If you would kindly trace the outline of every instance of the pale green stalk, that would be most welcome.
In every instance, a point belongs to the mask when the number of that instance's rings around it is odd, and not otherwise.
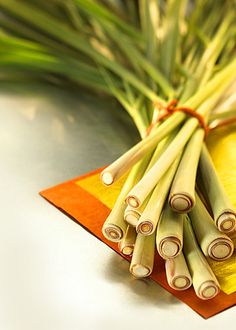
[[[132,256],[136,239],[136,232],[135,228],[129,225],[128,226],[126,232],[123,238],[119,243],[119,249],[121,252],[123,254],[127,256]]]
[[[172,181],[180,160],[181,156],[181,151],[179,155],[175,160],[156,186],[151,194],[150,198],[136,225],[136,231],[144,235],[150,235],[156,230],[164,204],[169,191],[170,187]]]
[[[132,258],[130,266],[130,272],[137,278],[143,278],[149,276],[152,272],[154,264],[155,244],[155,233],[151,234],[153,235],[148,236],[144,236],[140,234],[138,234],[136,240]]]
[[[140,217],[145,209],[148,202],[151,194],[150,194],[145,200],[140,207],[136,208],[133,207],[129,205],[126,207],[124,215],[125,220],[131,225],[136,227],[138,221]],[[144,174],[150,170],[152,166],[156,163],[166,148],[174,138],[176,132],[172,132],[169,136],[163,139],[157,146],[156,150],[155,150],[151,159],[146,169]]]
[[[203,142],[205,136],[205,132],[201,127],[194,132],[184,150],[183,155],[176,173],[172,184],[169,196],[169,203],[172,209],[176,212],[183,213],[187,213],[194,207],[195,203],[195,186],[197,171],[198,164]]]
[[[204,145],[201,153],[199,165],[200,173],[200,183],[203,188],[209,202],[213,215],[216,225],[220,231],[226,232],[230,232],[236,228],[236,213],[234,208],[228,197],[220,180],[218,176],[215,168],[208,151],[205,145]]]
[[[181,253],[183,244],[183,215],[174,212],[169,206],[167,202],[164,208],[163,208],[160,220],[158,224],[156,236],[156,246],[158,251],[160,255],[163,259],[175,258]]]
[[[204,86],[212,74],[212,72],[218,58],[228,39],[229,29],[233,19],[234,14],[230,13],[224,20],[214,35],[214,38],[209,42],[204,51],[200,59],[195,60],[196,64],[196,68],[189,68],[192,74],[187,81],[186,84],[183,95],[181,96],[181,100],[184,101],[190,97],[194,92],[202,86]]]
[[[202,253],[199,247],[193,232],[190,221],[187,217],[184,220],[184,246],[183,246],[185,258],[187,262],[190,273],[192,278],[193,284],[194,289],[197,296],[201,299],[206,300],[214,298],[220,291],[220,287],[218,282],[206,259]]]
[[[125,198],[128,192],[134,184],[138,182],[142,176],[151,158],[151,154],[149,154],[133,167],[128,176],[117,199],[115,204],[108,217],[103,225],[102,231],[104,236],[111,241],[115,242],[119,242],[123,237],[127,229],[128,224],[124,219],[124,213],[126,206],[125,202]]]
[[[213,220],[199,197],[196,194],[196,204],[192,211],[189,214],[194,232],[198,242],[205,256],[210,257],[215,260],[225,260],[231,257],[234,250],[234,246],[232,242],[229,237],[219,231],[215,225]]]
[[[192,279],[187,266],[183,253],[181,253],[176,257],[171,259],[167,259],[165,262],[165,266],[166,276],[168,283],[170,287],[176,290],[187,290],[192,284]]]
[[[165,138],[159,143],[158,144],[148,165],[145,171],[144,175],[152,168],[162,155],[163,153],[170,144],[174,139],[175,138],[176,130],[175,130]],[[126,203],[127,201],[128,206],[132,207],[134,211],[139,209],[140,217],[145,207],[144,208],[144,204],[146,205],[148,200],[151,195],[151,191],[149,195],[142,204],[143,205],[141,205],[137,207],[136,201],[131,198],[127,198]]]

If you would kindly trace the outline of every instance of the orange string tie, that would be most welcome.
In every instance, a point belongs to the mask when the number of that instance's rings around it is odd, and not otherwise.
[[[178,100],[174,99],[173,98],[165,107],[162,103],[158,102],[155,102],[155,108],[158,112],[157,115],[147,129],[147,136],[150,134],[152,130],[156,125],[158,123],[167,117],[176,112],[180,111],[185,113],[197,119],[199,123],[200,126],[204,129],[205,133],[205,137],[207,136],[210,130],[209,126],[205,123],[205,120],[203,116],[194,110],[188,107],[184,107],[180,106],[181,107],[176,107],[177,103],[178,105]]]

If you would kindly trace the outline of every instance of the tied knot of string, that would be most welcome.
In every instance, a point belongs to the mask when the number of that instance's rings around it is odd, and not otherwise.
[[[204,118],[201,114],[190,108],[189,107],[177,106],[179,100],[173,99],[167,105],[163,105],[163,104],[159,102],[155,102],[155,109],[157,109],[156,116],[154,112],[154,118],[152,122],[147,129],[146,133],[147,133],[148,136],[151,132],[151,131],[156,125],[158,123],[167,117],[176,112],[183,112],[187,114],[192,117],[196,118],[198,121],[200,126],[204,129],[205,133],[205,137],[207,136],[210,130],[210,127],[205,123],[205,119]]]

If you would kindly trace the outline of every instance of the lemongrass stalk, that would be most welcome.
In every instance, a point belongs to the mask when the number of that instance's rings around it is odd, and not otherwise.
[[[132,201],[133,206],[139,207],[157,184],[166,172],[176,158],[180,151],[185,145],[195,129],[197,128],[198,122],[196,118],[190,118],[184,125],[180,130],[173,141],[162,155],[158,161],[143,177],[132,189],[127,196],[128,203]]]
[[[170,187],[172,181],[180,160],[181,156],[181,151],[176,159],[156,186],[152,193],[148,202],[138,221],[136,225],[136,231],[144,235],[151,235],[156,229],[165,201],[169,191]]]
[[[155,129],[153,131],[151,135],[145,138],[138,143],[130,149],[105,169],[101,172],[101,179],[104,184],[109,185],[118,179],[134,165],[138,161],[148,152],[153,150],[160,141],[164,138],[182,122],[186,115],[182,113],[175,113],[170,117],[162,124]],[[106,180],[106,172],[109,176],[110,180]]]
[[[103,171],[101,177],[102,181],[107,185],[111,184],[126,172],[149,151],[154,149],[154,147],[186,118],[186,114],[179,112],[172,115],[161,125],[156,128],[150,136],[144,139],[137,144],[120,157]],[[182,105],[187,107],[196,108],[201,104],[202,104],[198,111],[200,114],[204,115],[204,111],[208,110],[209,103],[211,103],[213,98],[211,95],[219,95],[225,88],[233,78],[236,67],[236,60],[233,61],[224,69],[213,77],[205,86],[201,88],[189,99]],[[188,124],[186,129],[185,136],[186,140],[189,138],[199,122],[195,118],[191,119],[193,124]],[[107,172],[111,179],[108,183],[103,178],[103,174]],[[210,96],[210,100],[206,99]],[[203,112],[200,108],[204,109]],[[184,141],[184,145],[187,141]]]
[[[192,211],[189,214],[194,232],[198,242],[205,256],[206,256],[218,261],[223,260],[230,258],[233,253],[234,249],[233,243],[229,237],[223,233],[219,231],[215,225],[213,220],[202,202],[196,193],[196,204]]]
[[[206,48],[198,62],[193,74],[194,75],[193,84],[195,80],[195,84],[199,86],[197,87],[204,86],[207,81],[212,74],[212,71],[219,56],[226,43],[227,42],[231,24],[234,19],[234,15],[230,12],[225,18],[215,33],[213,38],[208,44]]]
[[[176,290],[187,290],[192,284],[192,279],[187,265],[184,257],[183,253],[181,253],[176,257],[171,259],[167,259],[165,262],[165,268],[167,281],[170,287]]]
[[[217,124],[221,122],[221,120],[229,119],[236,116],[236,105],[235,103],[234,108],[230,108],[224,111],[215,113],[212,113],[209,119],[211,128],[212,124],[217,123]]]
[[[216,93],[220,96],[221,93],[224,92],[225,88],[235,79],[235,77],[234,73],[236,69],[236,59],[234,59],[223,69],[213,76],[205,85],[200,87],[197,91],[197,92],[192,95],[187,101],[184,101],[184,106],[187,106],[193,108],[197,108],[201,104],[214,93]]]
[[[195,130],[199,124],[198,120],[195,118],[189,118],[179,131],[174,140],[173,140],[159,159],[153,166],[142,178],[133,188],[129,193],[127,197],[127,202],[132,201],[131,206],[135,207],[139,207],[143,202],[148,195],[166,172],[177,156],[184,147]],[[206,116],[214,105],[218,97],[214,96],[209,99],[210,100],[205,101],[202,105],[198,110],[199,113]]]
[[[213,39],[207,47],[206,50],[200,60],[199,64],[197,68],[197,75],[201,75],[201,85],[204,85],[210,76],[211,76],[213,67],[215,66],[216,61],[225,45],[228,39],[230,30],[231,30],[232,26],[232,24],[235,20],[235,15],[233,12],[229,12],[229,14],[225,16],[223,21],[215,35]]]
[[[195,292],[197,296],[201,299],[206,300],[214,298],[220,291],[220,287],[218,282],[206,259],[202,253],[198,245],[191,226],[190,220],[185,216],[184,223],[184,245],[183,247],[184,253],[192,279]]]
[[[137,223],[147,204],[150,198],[151,193],[145,200],[140,207],[136,208],[128,204],[128,205],[125,210],[124,215],[124,219],[131,225],[136,227]],[[172,132],[169,136],[165,138],[160,142],[156,148],[150,161],[145,171],[145,173],[150,170],[150,169],[155,163],[159,158],[166,148],[174,138],[175,134],[175,132]]]
[[[144,236],[140,234],[137,235],[130,267],[130,271],[135,277],[139,278],[143,278],[149,276],[152,272],[154,264],[155,244],[155,233],[151,234],[153,235],[148,236]]]
[[[181,253],[183,245],[183,215],[175,212],[169,207],[168,203],[166,203],[161,216],[160,220],[158,224],[156,236],[156,246],[158,251],[160,255],[163,259],[175,258]]]
[[[173,140],[175,138],[176,130],[174,130],[158,144],[148,165],[145,171],[144,175],[146,174],[159,159],[163,153]],[[136,200],[131,197],[128,197],[126,200],[127,204],[134,209],[137,208],[136,202]],[[143,211],[151,194],[151,191],[149,195],[142,204],[146,203],[145,204],[145,206],[140,205],[138,208],[139,209]]]
[[[208,151],[205,145],[204,145],[201,153],[199,165],[200,173],[200,182],[203,187],[210,204],[212,211],[214,220],[219,230],[223,232],[230,232],[236,228],[236,213],[234,208],[228,197],[220,180],[218,176],[215,168]]]
[[[142,176],[151,158],[151,154],[149,154],[142,160],[136,164],[130,172],[125,182],[113,208],[110,213],[108,217],[104,223],[102,229],[103,235],[109,240],[115,242],[119,242],[123,237],[127,229],[128,224],[124,220],[124,212],[126,207],[125,200],[127,193],[131,188]]]
[[[199,128],[194,133],[191,137],[184,151],[183,156],[180,163],[174,178],[171,188],[169,196],[169,203],[171,208],[176,212],[183,213],[187,213],[194,207],[195,203],[195,186],[197,171],[198,164],[201,151],[202,147],[202,143],[204,139],[205,133],[203,129]]]
[[[123,254],[127,256],[132,256],[134,248],[136,237],[136,231],[133,227],[128,225],[126,232],[123,238],[118,244],[119,249],[121,252]]]

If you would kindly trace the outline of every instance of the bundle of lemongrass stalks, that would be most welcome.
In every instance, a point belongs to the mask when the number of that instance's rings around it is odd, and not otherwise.
[[[100,93],[115,97],[132,118],[141,136],[141,141],[104,170],[101,175],[102,182],[108,186],[121,177],[128,175],[112,211],[103,226],[104,237],[114,242],[118,242],[121,253],[132,256],[130,268],[131,273],[138,278],[149,276],[152,271],[156,249],[165,262],[167,279],[170,286],[177,290],[185,290],[193,284],[196,295],[202,299],[211,299],[219,293],[220,286],[206,259],[222,261],[232,256],[234,249],[232,238],[236,229],[236,213],[218,177],[205,143],[208,134],[219,126],[234,124],[236,111],[236,75],[235,42],[236,38],[235,1],[213,0],[188,1],[184,0],[116,0],[54,0],[50,1],[34,0],[0,0],[0,60],[1,80],[13,80],[20,81],[24,79],[49,81],[76,87],[85,87]]]

